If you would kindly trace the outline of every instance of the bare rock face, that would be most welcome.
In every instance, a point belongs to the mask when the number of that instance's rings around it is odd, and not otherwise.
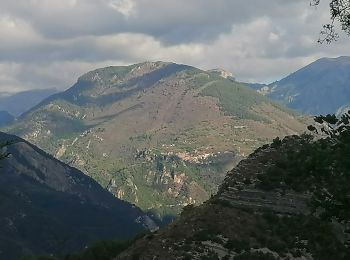
[[[295,215],[303,214],[304,215],[311,214],[307,204],[310,202],[310,194],[297,192],[290,190],[264,190],[256,183],[259,183],[259,177],[263,174],[276,163],[280,156],[281,150],[288,150],[292,145],[296,151],[302,146],[299,142],[299,136],[287,136],[284,140],[279,149],[269,146],[262,147],[258,149],[231,171],[226,177],[225,181],[221,186],[220,191],[217,196],[219,200],[222,200],[236,208],[243,208],[253,209],[259,211],[272,211],[276,213]]]
[[[296,215],[301,214],[307,214],[311,211],[307,208],[308,196],[296,193],[291,191],[282,194],[279,192],[270,192],[262,191],[258,189],[246,189],[240,190],[234,187],[230,187],[219,195],[219,199],[225,201],[234,207],[239,208],[244,208],[257,210],[264,211],[272,211],[277,213],[286,214]]]

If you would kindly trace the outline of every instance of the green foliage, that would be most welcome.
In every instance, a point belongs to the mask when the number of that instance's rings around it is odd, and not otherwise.
[[[215,82],[209,86],[202,90],[201,94],[205,96],[209,96],[214,97],[219,99],[219,103],[222,109],[229,115],[234,116],[240,119],[251,119],[259,121],[264,121],[265,119],[252,112],[251,109],[254,105],[258,105],[264,102],[271,103],[271,102],[261,95],[260,95],[253,90],[248,88],[242,84],[228,80],[222,79]]]
[[[9,157],[10,155],[10,153],[8,152],[2,152],[2,150],[10,145],[15,143],[17,141],[3,141],[5,142],[0,142],[0,161],[4,159]]]
[[[237,253],[241,253],[243,251],[248,251],[250,248],[249,242],[243,240],[231,239],[229,240],[228,240],[224,246],[228,249],[231,250],[235,251]]]
[[[121,240],[101,241],[97,242],[91,246],[79,252],[75,253],[71,253],[61,257],[43,256],[32,256],[24,257],[20,260],[110,260],[115,258],[119,254],[124,251],[129,247],[137,240],[142,238],[146,236],[146,237],[153,236],[147,232],[142,232],[133,239],[132,240],[120,241]]]
[[[21,260],[59,260],[55,257],[47,256],[29,256],[25,257],[22,257]]]
[[[260,182],[257,186],[265,190],[282,189],[286,190],[291,189],[301,192],[311,192],[312,196],[312,204],[314,211],[321,208],[321,216],[329,220],[334,218],[341,222],[345,221],[350,222],[350,164],[348,158],[350,158],[350,140],[349,115],[345,115],[339,120],[329,115],[324,117],[317,117],[316,121],[324,126],[320,130],[328,135],[327,137],[316,141],[311,141],[310,137],[305,135],[298,141],[302,145],[297,149],[294,147],[282,152],[274,165],[269,168],[266,173],[258,176]],[[271,146],[276,148],[276,141]],[[323,125],[328,123],[327,128]]]
[[[325,116],[317,116],[313,119],[317,123],[316,127],[311,125],[307,127],[309,130],[318,134],[321,133],[325,134],[328,138],[328,139],[332,138],[334,142],[335,141],[336,141],[338,136],[343,134],[345,132],[349,132],[350,130],[350,110],[346,113],[342,114],[340,118],[338,118],[334,115],[329,114]]]
[[[196,241],[207,241],[211,240],[212,235],[213,236],[209,230],[205,229],[205,230],[198,231],[198,232],[194,234],[193,239]]]
[[[97,243],[89,248],[79,253],[71,254],[64,257],[64,260],[110,260],[126,249],[130,246],[131,242],[127,241],[126,242],[114,241],[103,241]]]
[[[260,121],[269,116],[265,113],[261,116],[250,108],[265,102],[271,105],[270,101],[242,84],[225,79],[218,75],[186,66],[171,65],[167,63],[157,62],[150,67],[146,64],[140,64],[124,67],[111,67],[95,70],[86,74],[70,89],[53,97],[33,110],[11,127],[10,132],[23,136],[52,155],[56,155],[61,160],[83,171],[114,194],[122,195],[122,199],[135,204],[145,210],[153,208],[161,215],[174,215],[179,213],[183,204],[188,202],[189,196],[199,203],[215,193],[225,174],[240,158],[230,153],[211,156],[198,163],[181,160],[164,159],[162,154],[179,153],[187,152],[195,156],[197,152],[204,153],[203,148],[216,144],[213,152],[221,151],[235,151],[239,146],[242,153],[246,154],[254,148],[267,141],[257,138],[258,132],[253,129],[249,131],[242,129],[234,129],[235,121],[225,124],[221,130],[218,126],[224,120],[218,120],[219,124],[213,123],[211,112],[208,119],[198,123],[192,120],[188,113],[174,113],[174,122],[183,122],[174,128],[163,116],[156,125],[146,123],[137,111],[143,107],[142,103],[161,104],[168,101],[156,95],[149,96],[150,92],[159,91],[173,93],[174,87],[178,84],[185,88],[180,101],[182,107],[185,96],[195,101],[198,95],[211,96],[203,98],[210,104],[214,97],[219,99],[218,104],[225,114],[241,118],[255,118]],[[135,149],[152,149],[152,154],[147,158],[135,158]],[[173,183],[175,174],[185,174],[183,187],[177,191],[179,185]],[[151,107],[144,107],[146,114],[154,115],[155,109]],[[123,116],[126,112],[130,113],[127,118]],[[133,74],[127,74],[137,67]],[[198,112],[204,115],[209,112]]]
[[[218,260],[220,259],[217,254],[218,253],[213,252],[209,252],[208,255],[204,255],[200,257],[202,258],[199,259],[204,260]]]
[[[182,214],[186,214],[192,212],[195,208],[196,207],[192,204],[190,204],[188,205],[184,207],[183,207],[181,215]]]
[[[227,200],[223,199],[216,199],[215,198],[214,203],[220,205],[224,207],[228,207],[228,208],[232,207],[231,203]]]
[[[309,135],[305,134],[300,137],[283,140],[275,139],[271,147],[278,152],[273,164],[267,168],[263,174],[258,175],[259,182],[256,186],[264,190],[295,191],[311,195],[310,206],[312,211],[310,215],[279,217],[271,212],[264,213],[263,220],[259,222],[258,227],[266,235],[257,237],[260,244],[282,255],[290,252],[295,257],[299,257],[304,249],[311,253],[315,259],[347,259],[350,253],[349,249],[339,240],[335,238],[332,222],[336,221],[346,226],[350,224],[350,164],[348,158],[350,158],[350,128],[349,123],[350,115],[348,113],[337,119],[334,115],[320,116],[315,118],[316,126],[309,126],[309,130],[318,133],[322,133],[324,138],[315,140]]]
[[[271,253],[255,252],[245,252],[241,254],[234,257],[236,258],[233,259],[238,260],[276,260],[276,259]]]
[[[315,259],[347,259],[345,257],[350,251],[338,240],[334,236],[334,228],[331,223],[326,222],[312,215],[286,216],[280,217],[272,212],[265,212],[257,225],[258,229],[258,234],[263,234],[257,238],[261,247],[266,247],[282,255],[290,253],[296,256],[300,255],[300,251],[305,249],[312,254]]]
[[[277,138],[273,139],[273,141],[271,145],[271,147],[276,148],[280,146],[281,146],[282,142],[279,137],[275,137]]]
[[[191,254],[190,253],[186,253],[183,258],[183,260],[192,260],[193,259]]]
[[[98,69],[87,73],[78,79],[80,80],[89,81],[98,73],[99,77],[105,82],[103,83],[110,83],[112,80],[114,76],[121,78],[125,77],[132,69],[136,67],[136,65],[132,65],[128,66],[113,66],[101,69]]]
[[[192,86],[195,88],[199,88],[197,87],[203,86],[208,83],[214,80],[214,78],[213,76],[206,73],[201,73],[195,72],[197,73],[193,75],[193,79]]]
[[[336,40],[340,37],[336,31],[336,27],[333,23],[338,22],[340,25],[341,30],[345,32],[346,34],[350,35],[350,2],[348,1],[335,0],[331,0],[329,5],[330,7],[331,18],[331,22],[323,25],[323,29],[320,33],[320,37],[318,41],[320,43],[325,43],[329,44]],[[311,0],[312,5],[316,6],[320,4],[321,0]]]

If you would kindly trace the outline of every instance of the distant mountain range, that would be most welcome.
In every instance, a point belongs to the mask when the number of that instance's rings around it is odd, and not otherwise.
[[[230,169],[241,159],[258,147],[276,137],[299,133],[305,130],[304,119],[297,114],[273,102],[242,84],[235,81],[231,74],[225,73],[220,70],[205,71],[189,66],[164,62],[147,62],[130,66],[110,67],[94,70],[80,77],[75,85],[66,91],[51,96],[18,118],[6,131],[16,134],[37,145],[54,156],[78,168],[96,180],[118,198],[134,203],[145,210],[155,211],[163,216],[178,213],[186,204],[203,202],[216,192],[226,173]]]
[[[6,111],[13,116],[16,117],[20,116],[21,114],[30,109],[39,103],[46,98],[59,91],[55,89],[38,89],[36,90],[32,90],[15,93],[16,94],[2,93],[0,91],[0,110]]]
[[[265,86],[254,84],[248,84],[252,87],[256,89],[261,93],[292,108],[308,114],[317,115],[322,114],[337,113],[337,111],[350,107],[350,57],[343,56],[338,58],[322,58],[295,72],[281,80]]]
[[[107,239],[126,239],[148,228],[156,228],[155,223],[138,208],[126,202],[121,201],[114,197],[89,177],[78,170],[59,161],[28,142],[15,136],[5,134],[0,132],[0,138],[1,142],[8,140],[15,142],[2,151],[11,153],[9,158],[0,161],[0,259],[18,259],[22,256],[34,254],[63,255],[68,252],[79,250],[98,240]]]
[[[15,120],[15,117],[6,111],[0,111],[0,127],[6,126],[7,125],[11,123]]]

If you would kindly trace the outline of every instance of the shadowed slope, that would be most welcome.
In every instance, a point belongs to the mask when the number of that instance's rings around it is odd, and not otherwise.
[[[96,240],[107,239],[123,239],[130,238],[144,229],[148,219],[142,211],[128,203],[118,200],[94,181],[76,169],[62,163],[24,140],[17,137],[0,133],[0,140],[14,140],[15,144],[8,146],[6,151],[11,153],[10,157],[1,161],[0,180],[0,259],[14,259],[22,255],[34,253],[59,254],[80,249]]]

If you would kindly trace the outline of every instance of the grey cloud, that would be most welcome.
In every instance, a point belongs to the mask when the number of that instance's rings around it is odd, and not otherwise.
[[[160,39],[164,42],[169,44],[183,42],[203,41],[213,39],[221,33],[229,32],[232,24],[248,22],[256,17],[268,15],[283,16],[287,15],[292,16],[298,15],[301,4],[307,6],[307,0],[295,0],[291,1],[273,0],[258,1],[254,0],[215,0],[178,0],[174,1],[154,0],[53,0],[37,0],[33,1],[23,0],[6,0],[2,4],[2,13],[7,12],[25,19],[37,30],[46,37],[54,39],[65,38],[71,38],[89,35],[100,35],[131,32],[148,34]],[[133,9],[128,17],[110,7],[112,1],[132,2]]]
[[[349,39],[345,38],[331,46],[320,46],[316,42],[321,25],[327,21],[329,15],[327,1],[323,1],[323,5],[316,10],[309,7],[309,0],[266,0],[262,1],[250,0],[88,0],[2,0],[0,4],[0,31],[2,38],[0,45],[0,87],[10,89],[22,89],[55,87],[63,89],[73,84],[77,77],[88,70],[103,66],[141,62],[145,60],[163,60],[184,63],[205,69],[221,67],[232,71],[238,79],[245,81],[261,81],[266,82],[275,80],[322,56],[336,56],[349,54]]]

